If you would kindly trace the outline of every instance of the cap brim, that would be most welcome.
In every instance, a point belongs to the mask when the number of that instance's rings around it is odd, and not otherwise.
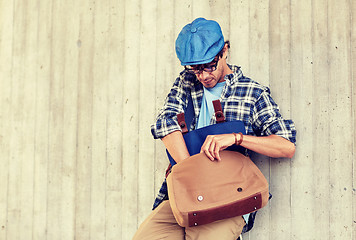
[[[214,55],[214,57],[207,59],[198,61],[190,62],[181,62],[182,67],[183,66],[190,65],[197,65],[209,63],[213,61],[215,57]]]

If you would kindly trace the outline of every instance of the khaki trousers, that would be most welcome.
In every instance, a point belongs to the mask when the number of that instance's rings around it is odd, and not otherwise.
[[[180,227],[177,223],[174,217],[168,200],[161,203],[147,218],[141,225],[134,236],[132,240],[156,240],[160,239],[179,240],[229,240],[236,240],[239,236],[245,224],[245,222],[242,216],[227,219],[214,222],[209,224],[186,228]]]

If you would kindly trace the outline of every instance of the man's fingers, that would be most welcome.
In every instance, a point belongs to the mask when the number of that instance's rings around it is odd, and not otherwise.
[[[231,140],[231,136],[233,136],[233,141],[234,139],[234,135],[232,134],[224,134],[222,135],[208,135],[205,140],[202,147],[200,152],[204,152],[210,160],[214,161],[216,159],[221,162],[220,154],[220,150],[221,151],[225,149],[232,144],[230,144]]]
[[[203,144],[201,148],[201,151],[199,152],[204,152],[205,150],[209,148],[211,140],[209,135],[208,135]]]
[[[215,145],[214,155],[215,159],[218,159],[216,160],[221,161],[220,154],[219,154],[222,149],[221,148],[219,144],[217,142]]]
[[[205,153],[208,158],[212,161],[214,161],[214,156],[212,156],[210,152],[208,151],[210,150],[204,150],[203,152]]]
[[[221,161],[220,155],[219,152],[216,154],[216,157],[217,161]]]
[[[215,159],[214,152],[214,147],[215,143],[213,141],[213,137],[214,136],[208,135],[201,148],[201,151],[199,152],[204,152],[208,158],[212,161],[216,160]]]
[[[210,155],[213,157],[212,161],[215,157],[215,142],[213,141],[212,140],[209,147],[209,151]]]

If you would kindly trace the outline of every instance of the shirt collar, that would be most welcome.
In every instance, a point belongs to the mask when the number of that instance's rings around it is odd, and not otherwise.
[[[239,79],[243,77],[242,71],[241,70],[239,66],[233,65],[228,64],[229,68],[233,71],[233,73],[226,75],[224,78],[226,81],[228,85],[232,85],[237,83],[239,80]]]

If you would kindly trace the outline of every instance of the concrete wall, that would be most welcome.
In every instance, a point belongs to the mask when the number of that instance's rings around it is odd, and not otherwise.
[[[241,66],[245,75],[271,88],[273,97],[280,106],[283,117],[294,119],[298,131],[296,156],[292,159],[272,159],[255,155],[255,160],[269,181],[273,197],[268,206],[259,212],[255,227],[244,239],[284,240],[289,239],[356,239],[356,162],[355,158],[356,54],[356,2],[352,0],[303,0],[297,1],[269,0],[241,0],[237,1],[195,0],[170,1],[164,0],[104,0],[100,1],[38,0],[0,1],[0,239],[116,239],[129,240],[150,211],[155,196],[164,177],[164,170],[168,163],[162,142],[153,140],[150,131],[150,126],[181,67],[174,53],[174,41],[181,28],[187,23],[200,16],[216,20],[221,24],[225,37],[231,41],[231,48],[228,62]]]

